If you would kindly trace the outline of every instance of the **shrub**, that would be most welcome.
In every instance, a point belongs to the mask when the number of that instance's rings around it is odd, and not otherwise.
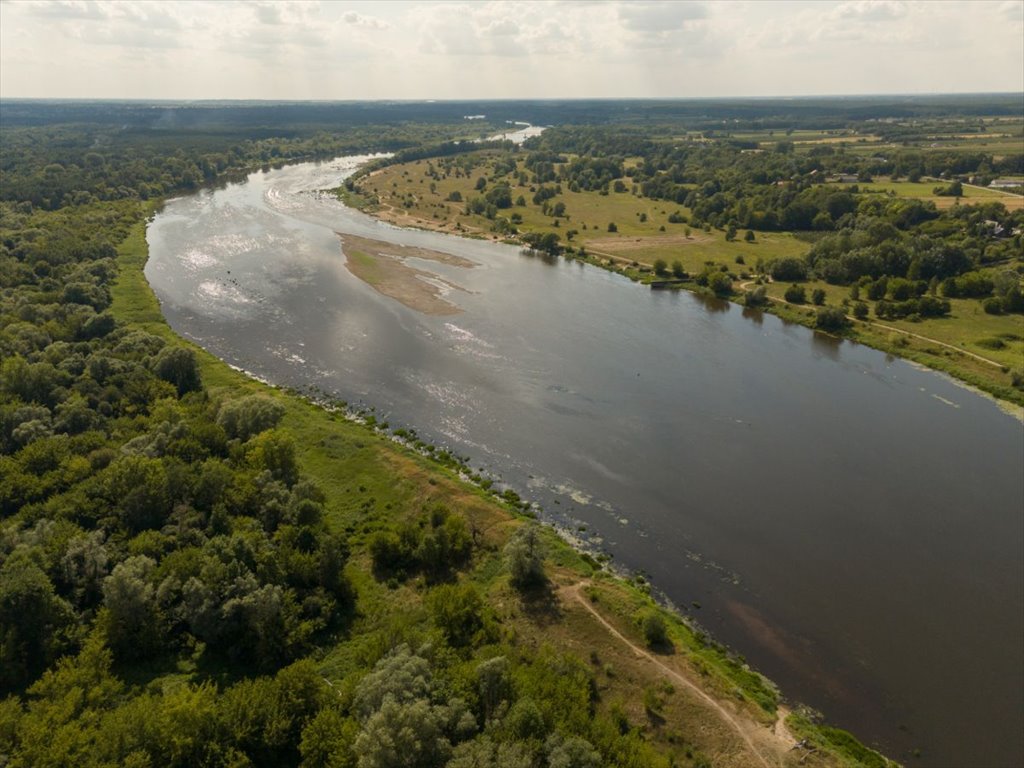
[[[607,227],[607,231],[611,233],[615,233],[618,231],[617,226],[614,222],[610,222]]]
[[[668,266],[665,260],[660,258],[655,260],[653,266],[655,274],[659,276],[666,276],[668,273]]]
[[[997,337],[982,338],[976,342],[979,347],[992,350],[997,350],[1005,348],[1005,342],[1001,339]]]
[[[647,645],[652,648],[659,648],[668,645],[669,641],[666,624],[660,614],[655,609],[650,609],[642,614],[640,618],[640,624]]]
[[[244,441],[261,432],[276,426],[284,413],[284,407],[279,403],[266,397],[256,395],[224,403],[217,414],[217,422],[225,431],[230,438],[236,438]]]
[[[544,549],[537,524],[525,524],[517,530],[504,549],[504,553],[512,584],[521,590],[542,585],[546,580],[543,563]]]
[[[452,647],[466,647],[487,639],[492,633],[492,626],[486,615],[485,605],[476,588],[470,582],[453,585],[443,585],[436,588],[430,595],[427,602],[434,623]]]
[[[746,293],[744,300],[745,305],[751,307],[763,306],[767,301],[765,286],[761,285],[756,287],[752,290]]]
[[[776,261],[771,265],[770,273],[773,278],[778,281],[801,281],[806,279],[807,275],[807,265],[802,259],[796,258],[784,258]]]
[[[709,274],[707,278],[707,287],[711,289],[716,295],[728,295],[732,289],[732,282],[727,273],[719,271],[716,271]]]
[[[804,287],[792,283],[785,291],[784,297],[787,302],[801,304],[806,302],[806,293]]]
[[[983,300],[982,305],[984,312],[988,314],[995,315],[1003,314],[1003,304],[1001,300],[995,297],[990,297]]]
[[[190,350],[182,347],[168,346],[162,349],[156,358],[153,369],[157,376],[175,386],[179,396],[191,391],[196,391],[202,388],[197,361],[194,353]]]
[[[816,323],[816,327],[825,330],[839,330],[845,327],[849,323],[843,310],[838,307],[822,307],[817,310]]]
[[[888,278],[882,277],[866,286],[867,293],[867,297],[869,300],[878,301],[884,298],[888,289]]]
[[[819,288],[820,289],[815,289],[812,293],[812,303],[815,305],[820,306],[824,304],[825,302],[826,295],[824,290]]]

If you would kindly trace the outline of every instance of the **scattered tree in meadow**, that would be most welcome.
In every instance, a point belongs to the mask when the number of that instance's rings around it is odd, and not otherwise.
[[[806,280],[807,276],[807,265],[802,259],[794,258],[783,258],[777,260],[771,264],[770,273],[773,279],[777,281],[785,281],[789,282]]]
[[[504,553],[512,584],[520,589],[530,589],[544,584],[546,580],[543,563],[544,559],[544,545],[540,538],[538,525],[531,523],[527,523],[517,529],[504,549]]]
[[[849,323],[844,311],[841,307],[822,307],[817,310],[815,324],[817,328],[830,331],[837,331],[846,327]]]
[[[792,284],[785,290],[784,297],[787,302],[801,304],[806,301],[806,292],[804,287],[796,284]]]
[[[661,648],[667,645],[669,641],[666,624],[659,612],[654,609],[649,609],[641,614],[639,621],[647,645],[652,648]]]
[[[707,274],[707,287],[715,294],[721,296],[726,296],[732,292],[732,280],[726,272],[715,270]]]
[[[767,302],[766,287],[763,285],[758,285],[744,295],[744,305],[751,307],[757,307],[764,306]]]

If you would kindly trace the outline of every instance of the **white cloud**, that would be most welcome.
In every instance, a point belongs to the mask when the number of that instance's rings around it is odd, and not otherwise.
[[[418,30],[420,52],[436,56],[517,57],[559,55],[578,50],[590,38],[571,17],[578,12],[579,8],[559,6],[543,7],[549,12],[541,14],[522,13],[523,8],[512,3],[497,2],[470,5],[446,4],[432,6],[416,5],[409,14],[410,28]]]
[[[390,25],[386,22],[378,18],[361,14],[353,11],[349,11],[343,14],[342,18],[345,23],[367,28],[380,30],[387,29]]]
[[[874,22],[900,18],[906,15],[907,9],[905,3],[900,0],[853,0],[849,2],[841,3],[835,10],[834,15],[838,18]]]
[[[624,28],[632,31],[645,32],[668,32],[684,28],[687,23],[706,18],[708,14],[706,5],[702,2],[668,2],[663,0],[659,2],[628,2],[618,5],[618,17]]]
[[[998,7],[998,13],[1003,16],[1014,20],[1020,23],[1024,22],[1024,3],[1020,0],[1006,0]]]
[[[1019,0],[717,0],[713,2],[514,2],[510,0],[428,2],[353,0],[262,0],[254,3],[219,0],[49,0],[45,2],[0,1],[0,95],[219,98],[301,98],[662,97],[935,91],[1024,91],[1024,3]]]

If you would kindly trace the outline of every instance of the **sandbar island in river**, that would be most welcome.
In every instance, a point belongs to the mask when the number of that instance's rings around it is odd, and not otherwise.
[[[396,300],[413,310],[432,315],[453,315],[462,311],[458,306],[445,299],[444,295],[451,290],[466,291],[462,287],[431,272],[413,267],[404,262],[409,258],[417,258],[464,268],[476,267],[475,262],[461,257],[425,248],[405,246],[347,234],[338,233],[346,259],[346,267],[354,275],[380,293]]]

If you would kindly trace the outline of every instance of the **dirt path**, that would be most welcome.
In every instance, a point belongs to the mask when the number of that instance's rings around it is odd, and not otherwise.
[[[655,665],[663,674],[692,692],[711,709],[733,730],[740,736],[759,765],[765,768],[784,764],[779,755],[772,755],[772,762],[769,761],[755,743],[751,731],[763,738],[766,732],[753,723],[739,720],[717,700],[677,670],[669,666],[642,647],[634,643],[624,636],[597,611],[580,591],[590,582],[580,582],[562,589],[563,595],[579,604],[599,622],[612,636],[631,649],[639,657],[645,659]],[[779,719],[769,733],[779,742],[778,747],[779,752],[787,751],[796,746],[796,741],[789,732],[784,723],[789,710],[779,707]]]
[[[905,335],[948,349],[995,367],[1002,369],[1002,364],[957,346],[899,328],[874,321],[866,320],[859,320],[851,315],[846,315],[847,319],[857,322],[865,323],[869,325]],[[806,304],[797,304],[784,299],[768,296],[767,299],[798,308],[806,308]],[[749,280],[739,284],[740,290],[746,290],[749,285],[753,284],[756,280]]]

